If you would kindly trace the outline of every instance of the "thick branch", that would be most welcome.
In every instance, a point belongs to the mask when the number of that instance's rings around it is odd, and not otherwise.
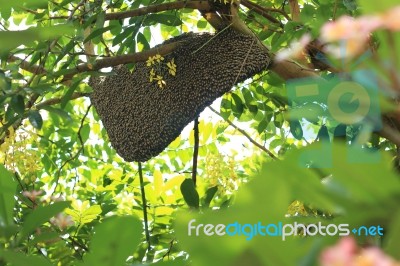
[[[300,8],[297,0],[289,0],[289,5],[292,17],[292,20],[298,22],[300,21]]]
[[[223,29],[229,25],[214,11],[209,11],[209,12],[201,10],[200,11],[202,15],[212,27],[219,31],[223,30]]]
[[[320,78],[320,76],[313,70],[301,65],[294,61],[290,60],[283,60],[285,61],[277,62],[273,62],[273,64],[268,68],[277,74],[282,78],[285,80],[295,79],[300,78],[311,77],[316,78]]]
[[[157,47],[141,52],[133,54],[121,55],[122,56],[109,57],[97,60],[94,64],[84,63],[79,65],[73,70],[64,76],[63,81],[71,79],[74,75],[80,73],[90,71],[98,70],[102,68],[111,67],[123,64],[133,63],[146,61],[150,56],[154,56],[156,54],[164,55],[168,54],[172,52],[179,46],[179,42],[172,42],[174,43],[165,44],[161,46]],[[63,75],[56,72],[54,75],[56,77]]]
[[[172,2],[159,4],[127,11],[113,13],[109,13],[105,15],[105,20],[116,20],[128,18],[132,17],[145,15],[150,13],[154,13],[171,10],[186,8],[204,10],[202,11],[210,10],[210,6],[208,1],[178,1],[176,2]]]

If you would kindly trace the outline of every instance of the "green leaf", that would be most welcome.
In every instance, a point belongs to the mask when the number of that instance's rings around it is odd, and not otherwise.
[[[148,41],[144,35],[140,31],[137,35],[137,42],[142,44],[143,46],[143,50],[147,50],[150,49],[150,46]]]
[[[301,140],[303,137],[303,131],[300,122],[297,120],[291,120],[290,122],[289,120],[290,130],[290,131],[294,137],[298,140]]]
[[[384,250],[390,255],[399,260],[400,258],[399,248],[400,246],[400,212],[399,212],[395,215],[393,215],[394,219],[393,218],[392,223],[388,231],[390,233],[387,235],[385,235],[384,244]]]
[[[41,257],[33,255],[28,255],[22,252],[19,252],[7,250],[0,250],[0,258],[5,258],[3,259],[14,266],[28,266],[26,265],[33,266],[54,266],[54,265],[43,257]]]
[[[0,48],[0,52],[8,51],[17,47],[21,45],[32,45],[34,41],[39,40],[47,40],[52,39],[65,34],[73,33],[74,31],[72,27],[65,25],[59,25],[61,26],[43,27],[33,27],[26,30],[18,31],[0,31],[0,38],[2,41]]]
[[[274,113],[274,125],[278,128],[282,128],[284,120],[283,114],[281,113]]]
[[[69,113],[59,108],[57,108],[50,106],[43,106],[41,109],[48,111],[50,113],[51,113],[55,114],[59,116],[63,119],[68,122],[71,122],[72,120],[72,119],[69,114]]]
[[[33,127],[37,129],[41,129],[43,124],[43,120],[41,115],[40,115],[39,111],[35,110],[31,110],[30,112],[29,110],[28,116],[29,120]]]
[[[14,224],[13,219],[13,209],[15,202],[14,196],[17,184],[13,177],[13,175],[5,168],[3,164],[0,164],[0,227],[6,226],[10,226]]]
[[[11,98],[11,102],[10,103],[11,107],[18,115],[23,116],[25,108],[24,97],[21,95],[16,95]]]
[[[319,140],[326,141],[330,141],[330,139],[328,129],[325,125],[322,125],[318,132],[317,137],[316,139]]]
[[[334,140],[342,139],[342,140],[346,141],[346,137],[347,135],[346,131],[347,129],[347,125],[343,124],[339,124],[338,127],[337,125],[334,131]]]
[[[358,6],[357,7],[357,2],[354,0],[343,0],[343,3],[346,8],[350,11],[352,11],[356,10]]]
[[[106,26],[108,27],[100,28],[99,28],[90,33],[85,39],[84,42],[85,43],[93,39],[93,38],[101,36],[102,34],[110,30],[116,26]]]
[[[78,86],[82,81],[80,80],[76,81],[75,81],[68,90],[62,98],[61,101],[60,106],[61,104],[61,109],[64,109],[66,105],[70,100],[74,92]]]
[[[115,36],[112,42],[112,46],[115,46],[119,44],[129,36],[133,33],[137,31],[138,29],[137,25],[133,25],[123,29],[123,31],[119,34]]]
[[[57,240],[61,240],[59,233],[55,231],[50,231],[52,232],[41,232],[41,234],[39,235],[35,235],[35,237],[34,239],[29,241],[28,244],[30,246],[34,247],[39,243],[52,242],[56,242]]]
[[[213,186],[215,187],[212,187],[208,189],[207,189],[203,204],[203,206],[208,207],[209,207],[211,201],[215,195],[218,190],[218,186]]]
[[[269,123],[270,122],[264,119],[262,120],[261,120],[257,127],[257,130],[260,135],[267,127]]]
[[[100,11],[97,15],[96,19],[95,28],[98,29],[102,28],[104,27],[105,17],[105,13],[104,11]]]
[[[197,192],[192,179],[185,179],[182,183],[180,187],[181,192],[185,201],[190,207],[197,208],[199,207],[199,196],[198,192]]]
[[[221,116],[226,120],[228,119],[231,113],[232,107],[231,101],[223,97],[221,101],[220,110]]]
[[[67,54],[74,48],[75,44],[76,44],[74,39],[72,39],[62,50],[60,54],[57,58],[55,62],[54,61],[54,65],[55,65]]]
[[[234,102],[233,109],[234,113],[236,113],[237,117],[240,117],[241,113],[242,114],[244,109],[242,99],[236,94],[235,93],[231,93],[232,98]]]
[[[86,124],[82,126],[80,133],[82,140],[83,144],[84,143],[88,140],[90,133],[90,125],[88,124]]]
[[[72,207],[73,209],[68,208],[65,212],[70,215],[71,215],[75,222],[80,225],[86,224],[91,222],[99,216],[102,212],[100,205],[93,205],[89,207],[89,201],[84,201],[80,206],[74,203],[73,202]]]
[[[206,20],[202,19],[201,19],[197,22],[197,26],[199,29],[203,29],[207,27],[208,22]]]
[[[11,87],[11,81],[6,77],[5,73],[1,70],[0,71],[0,90],[6,91],[10,89]]]
[[[68,207],[69,207],[70,203],[71,202],[64,201],[60,202],[56,202],[50,205],[44,206],[40,206],[33,211],[33,212],[28,215],[23,225],[21,238],[25,237],[27,235],[33,231],[35,229],[40,226],[44,223],[48,221],[53,217]]]
[[[142,237],[142,225],[141,221],[134,217],[130,216],[126,216],[124,217],[114,217],[105,219],[102,223],[96,226],[94,235],[91,241],[90,251],[84,258],[84,265],[91,266],[95,265],[98,266],[110,266],[125,265],[128,256],[132,255],[141,241]]]
[[[97,218],[98,215],[102,213],[102,209],[101,209],[100,205],[95,205],[91,206],[86,210],[82,213],[81,218],[81,224],[85,224],[90,222]]]
[[[165,13],[147,15],[146,19],[146,23],[150,22],[154,23],[158,23],[163,24],[169,26],[180,26],[182,23],[181,19],[175,14],[169,12],[165,12]]]
[[[358,2],[362,9],[364,13],[375,13],[385,11],[398,5],[400,3],[396,0],[383,0],[379,1],[379,5],[375,4],[377,3],[369,0],[359,0]]]

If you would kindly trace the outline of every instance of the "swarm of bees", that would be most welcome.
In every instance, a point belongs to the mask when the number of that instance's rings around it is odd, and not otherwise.
[[[133,72],[129,71],[124,65],[113,68],[114,75],[101,78],[97,77],[91,79],[90,84],[94,90],[91,99],[99,115],[108,134],[112,145],[124,160],[144,162],[162,152],[175,138],[179,136],[184,127],[193,120],[209,105],[216,99],[226,93],[236,84],[266,69],[271,62],[269,53],[258,46],[253,38],[228,29],[215,34],[199,34],[189,33],[170,39],[164,43],[170,43],[179,40],[180,46],[172,53],[164,56],[165,62],[174,62],[176,69],[175,75],[170,75],[167,68],[161,73],[163,85],[162,89],[157,83],[149,81],[150,69],[145,62],[137,63]]]

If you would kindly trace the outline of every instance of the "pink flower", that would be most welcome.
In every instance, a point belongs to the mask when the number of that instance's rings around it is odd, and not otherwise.
[[[400,5],[389,10],[380,16],[383,22],[383,26],[388,29],[394,31],[399,31],[400,29]]]
[[[63,230],[70,226],[74,225],[74,223],[72,217],[63,213],[59,213],[54,217],[50,219],[50,221],[53,225],[57,226],[62,230]]]
[[[37,190],[33,190],[31,191],[24,191],[23,190],[22,195],[28,198],[32,201],[35,201],[37,197],[41,195],[43,192],[42,190],[36,191]]]
[[[370,266],[368,265],[375,266],[399,266],[400,264],[395,261],[391,258],[382,252],[379,248],[374,247],[371,247],[364,249],[360,254],[355,260],[355,265],[358,266]]]
[[[320,262],[320,266],[400,266],[400,262],[396,262],[396,261],[385,254],[379,248],[375,247],[370,247],[360,250],[358,248],[355,241],[353,237],[344,237],[334,246],[330,247],[326,249],[321,253]]]
[[[361,54],[364,50],[367,44],[367,41],[362,41],[355,39],[350,39],[348,40],[343,40],[338,42],[340,43],[336,44],[329,44],[324,47],[324,51],[329,54],[336,58],[353,58]]]
[[[311,39],[311,35],[309,34],[304,34],[300,39],[300,40],[292,42],[289,47],[289,48],[281,50],[276,54],[275,59],[278,62],[288,59],[292,58],[293,59],[298,59],[302,57],[303,56],[303,52],[307,45],[310,43]]]
[[[326,46],[326,52],[337,58],[352,58],[362,53],[366,48],[370,36],[373,31],[383,26],[383,19],[379,16],[367,15],[369,16],[362,16],[357,18],[353,18],[348,16],[342,16],[337,20],[326,23],[321,29],[321,40],[324,42],[339,42],[334,44],[330,44]]]
[[[354,23],[354,19],[351,17],[347,16],[343,16],[338,19],[339,20],[327,22],[321,29],[321,39],[326,42],[335,41],[343,39],[348,39],[354,36],[354,29],[356,24]]]
[[[383,24],[381,17],[377,16],[363,16],[358,18],[354,18],[347,16],[343,16],[338,19],[339,20],[327,22],[321,29],[321,39],[326,42],[329,42],[343,40],[352,40],[365,41],[369,38],[370,33],[382,26]]]
[[[348,237],[340,239],[338,243],[334,246],[328,248],[323,251],[321,255],[320,264],[322,266],[349,266],[351,265],[357,250],[356,242],[355,242],[354,238]]]

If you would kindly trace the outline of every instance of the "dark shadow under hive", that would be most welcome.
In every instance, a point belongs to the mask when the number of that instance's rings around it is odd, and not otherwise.
[[[117,153],[127,161],[146,161],[162,152],[181,132],[186,125],[192,121],[209,105],[216,99],[231,89],[236,83],[241,82],[267,68],[270,62],[270,56],[264,49],[260,48],[252,37],[243,35],[231,30],[226,30],[217,34],[185,34],[167,41],[169,43],[179,40],[180,46],[174,52],[165,56],[164,62],[168,62],[173,58],[176,65],[176,76],[169,75],[167,70],[162,76],[165,82],[165,88],[160,88],[155,82],[149,83],[150,69],[145,62],[137,63],[132,74],[124,65],[113,68],[114,75],[103,78],[92,78],[90,83],[94,90],[91,99],[104,125],[110,140]]]

